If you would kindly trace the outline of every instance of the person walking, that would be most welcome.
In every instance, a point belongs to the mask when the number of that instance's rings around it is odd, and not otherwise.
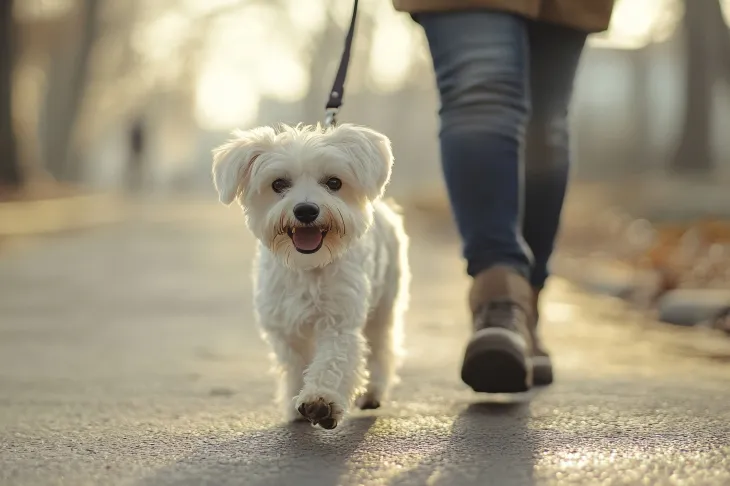
[[[608,29],[614,0],[392,0],[396,10],[407,12],[424,29],[432,58],[440,100],[440,146],[443,171],[455,220],[463,243],[463,254],[472,284],[468,299],[473,318],[473,334],[467,345],[461,372],[462,380],[477,392],[505,393],[526,391],[534,385],[546,385],[553,381],[552,362],[537,334],[539,296],[548,276],[548,265],[558,228],[570,167],[568,111],[577,67],[588,34]]]

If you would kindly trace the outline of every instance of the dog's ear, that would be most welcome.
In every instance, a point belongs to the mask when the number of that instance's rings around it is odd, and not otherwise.
[[[385,135],[366,127],[350,124],[342,124],[331,130],[329,135],[332,143],[338,146],[348,154],[356,165],[355,168],[369,199],[374,200],[382,196],[386,185],[390,178],[392,169],[393,159],[390,140]]]
[[[256,159],[263,153],[271,148],[276,136],[274,129],[270,127],[260,127],[246,131],[237,130],[233,132],[233,138],[217,148],[213,150],[213,165],[212,170],[214,183],[219,195],[220,202],[229,206],[237,197],[244,193],[250,178],[251,168]]]

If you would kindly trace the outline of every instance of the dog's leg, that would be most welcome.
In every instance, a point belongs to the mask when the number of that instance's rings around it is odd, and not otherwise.
[[[329,429],[335,428],[343,418],[355,397],[365,383],[365,368],[364,363],[365,341],[357,328],[338,328],[323,327],[316,337],[316,348],[313,360],[305,374],[303,389],[297,400],[296,406],[300,413],[314,424],[318,424],[324,428]]]
[[[371,316],[365,328],[364,333],[367,340],[370,352],[367,361],[367,367],[369,374],[369,380],[364,394],[357,398],[357,406],[361,409],[377,409],[386,397],[395,378],[400,356],[401,336],[402,331],[401,316],[396,313],[392,301],[383,303]]]
[[[291,421],[305,419],[294,406],[294,402],[304,386],[304,374],[312,355],[311,345],[307,340],[296,337],[277,335],[269,335],[269,341],[273,348],[277,366],[280,374],[280,381],[279,400],[284,409],[287,419]]]
[[[395,380],[397,369],[401,362],[403,337],[403,318],[408,305],[408,289],[410,278],[407,260],[405,236],[403,234],[398,246],[389,247],[391,265],[383,281],[384,290],[379,303],[370,315],[364,331],[370,351],[367,362],[369,381],[364,394],[357,398],[357,406],[361,409],[377,409],[386,398]]]

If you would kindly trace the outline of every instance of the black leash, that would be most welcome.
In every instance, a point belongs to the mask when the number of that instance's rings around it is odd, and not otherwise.
[[[341,58],[339,66],[325,109],[325,128],[334,127],[337,122],[336,117],[343,102],[344,92],[344,88],[346,77],[351,55],[351,50],[355,28],[358,5],[358,0],[354,0],[353,11],[349,28],[345,41],[344,49]]]

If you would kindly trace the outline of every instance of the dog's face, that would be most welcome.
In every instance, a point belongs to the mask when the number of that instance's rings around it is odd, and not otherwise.
[[[234,132],[234,138],[214,151],[213,173],[215,185],[224,204],[238,200],[244,210],[248,227],[253,233],[282,263],[291,268],[306,269],[324,266],[339,258],[350,245],[366,232],[373,220],[373,201],[380,198],[389,179],[393,159],[389,140],[384,135],[364,127],[345,124],[325,131],[319,127],[283,127],[278,131],[268,127]]]

